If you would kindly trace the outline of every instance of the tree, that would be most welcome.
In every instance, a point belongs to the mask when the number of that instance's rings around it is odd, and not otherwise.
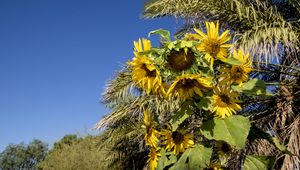
[[[81,138],[77,137],[77,135],[67,135],[56,143],[52,149],[49,152],[44,161],[40,162],[38,166],[40,170],[41,169],[46,170],[60,169],[69,170],[78,169],[83,170],[98,169],[102,169],[102,163],[101,158],[104,159],[103,155],[98,151],[95,145],[95,137],[89,136]]]
[[[79,141],[83,139],[77,137],[77,135],[73,134],[68,134],[70,135],[66,135],[59,141],[54,143],[53,149],[51,150],[59,150],[64,148],[62,147],[69,146],[70,146],[76,143],[81,142]]]
[[[44,159],[47,153],[48,148],[46,144],[39,140],[35,139],[27,145],[23,143],[18,144],[14,145],[15,144],[9,144],[6,148],[0,155],[0,169],[5,170],[9,170],[14,169],[19,170],[36,169],[36,165]]]

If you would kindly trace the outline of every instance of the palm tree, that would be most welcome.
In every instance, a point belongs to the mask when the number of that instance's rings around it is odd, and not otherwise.
[[[102,95],[103,96],[102,103],[112,111],[100,120],[95,127],[97,129],[104,129],[100,135],[97,143],[99,151],[103,153],[103,157],[101,159],[104,163],[104,169],[141,169],[146,165],[147,156],[149,151],[145,148],[143,139],[145,135],[145,130],[141,129],[143,113],[145,109],[153,112],[160,113],[163,117],[164,113],[171,112],[180,108],[180,103],[177,99],[172,101],[161,98],[155,95],[149,95],[136,88],[132,79],[132,75],[126,65],[115,76],[114,78],[106,84],[106,89]]]
[[[144,17],[149,18],[156,18],[168,16],[173,16],[185,20],[185,25],[178,31],[177,36],[181,37],[184,33],[189,32],[195,27],[202,28],[203,21],[219,21],[223,28],[230,29],[234,34],[234,49],[239,48],[250,52],[252,56],[256,71],[252,73],[252,77],[258,77],[267,82],[268,89],[274,93],[274,97],[263,99],[265,98],[244,100],[244,108],[246,108],[242,114],[249,115],[256,126],[272,133],[279,137],[280,141],[285,144],[292,153],[299,156],[292,156],[286,155],[280,156],[266,141],[262,140],[250,142],[244,152],[268,155],[277,155],[276,169],[300,169],[300,107],[299,103],[300,95],[300,55],[299,50],[300,44],[298,40],[300,33],[300,2],[297,0],[149,0],[145,6]],[[240,166],[232,165],[235,169]]]

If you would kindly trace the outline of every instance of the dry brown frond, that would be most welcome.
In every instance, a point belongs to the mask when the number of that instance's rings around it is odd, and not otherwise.
[[[289,126],[285,131],[284,134],[284,136],[288,136],[288,142],[287,146],[291,153],[296,155],[298,156],[292,156],[286,155],[284,159],[283,165],[281,169],[283,170],[300,169],[300,115],[298,115],[298,116]]]
[[[274,155],[276,154],[276,150],[272,144],[266,140],[264,139],[257,139],[252,142],[248,142],[246,148],[246,153],[250,155],[263,155],[267,156]]]

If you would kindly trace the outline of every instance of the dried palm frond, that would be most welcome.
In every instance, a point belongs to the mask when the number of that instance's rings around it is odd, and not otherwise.
[[[296,119],[288,126],[283,133],[286,138],[287,136],[287,141],[288,141],[287,145],[288,149],[296,156],[292,156],[286,155],[284,159],[284,163],[281,169],[284,170],[296,169],[300,169],[300,128],[300,115],[298,115]]]
[[[114,79],[106,83],[106,88],[103,94],[102,95],[102,103],[106,105],[109,108],[113,108],[117,105],[124,104],[131,102],[135,97],[134,93],[132,92],[136,89],[134,89],[134,84],[131,78],[131,74],[129,70],[125,67],[124,67],[115,75]]]
[[[128,116],[130,117],[137,116],[139,120],[142,116],[145,110],[148,109],[151,113],[160,115],[163,119],[163,116],[167,113],[173,112],[178,110],[178,109],[182,103],[182,101],[174,99],[170,100],[154,95],[150,95],[144,94],[142,95],[137,97],[129,103],[122,105],[121,104],[117,107],[110,113],[98,122],[95,126],[96,129],[104,128],[104,127],[108,126],[121,119]]]
[[[141,122],[134,121],[128,118],[124,118],[124,119],[117,122],[112,127],[108,127],[105,132],[99,135],[96,145],[99,151],[104,155],[99,161],[103,161],[103,169],[123,169],[121,168],[128,169],[133,169],[133,162],[138,169],[144,166],[146,159],[147,152],[143,146],[144,129],[141,128]]]

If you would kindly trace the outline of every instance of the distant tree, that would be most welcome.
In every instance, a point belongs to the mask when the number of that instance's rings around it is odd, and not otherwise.
[[[46,154],[47,154],[48,148],[47,144],[39,140],[35,139],[27,145],[23,143],[17,144],[9,144],[6,148],[1,154],[0,152],[0,169],[3,170],[34,170],[36,169],[36,165],[45,158]]]
[[[59,141],[60,142],[55,143],[53,149],[50,150],[44,161],[38,164],[39,169],[46,170],[57,170],[55,169],[72,170],[76,169],[85,170],[98,169],[102,169],[103,163],[101,160],[104,155],[99,152],[94,144],[95,137],[90,136],[82,138],[79,138],[75,135],[66,135],[66,136]]]
[[[65,146],[69,146],[75,143],[77,143],[81,140],[83,139],[77,137],[77,135],[73,134],[67,134],[69,135],[65,135],[62,139],[57,142],[55,142],[52,150],[62,149]]]

